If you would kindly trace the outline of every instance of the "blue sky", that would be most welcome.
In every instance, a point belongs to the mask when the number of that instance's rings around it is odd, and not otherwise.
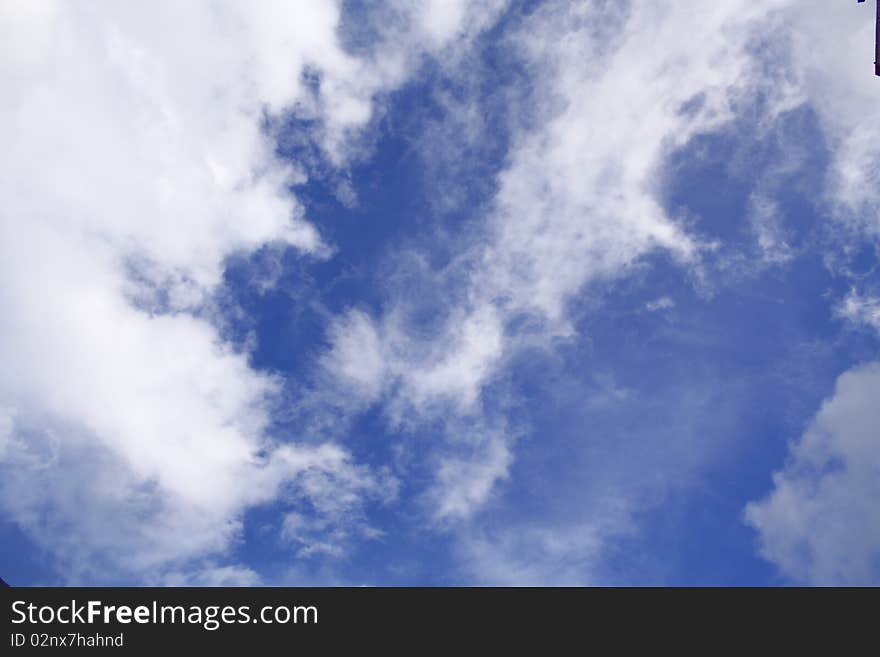
[[[3,136],[11,146],[3,165],[0,300],[0,560],[3,578],[14,584],[473,585],[752,585],[880,583],[880,438],[877,427],[880,383],[880,81],[871,75],[872,11],[853,2],[655,3],[636,12],[631,2],[440,2],[155,5],[3,3]]]

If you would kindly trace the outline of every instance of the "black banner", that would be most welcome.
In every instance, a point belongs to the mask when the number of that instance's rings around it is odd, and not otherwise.
[[[578,652],[598,647],[597,641],[612,641],[616,650],[644,646],[645,641],[667,646],[691,643],[709,633],[714,644],[756,648],[770,635],[840,650],[843,644],[862,635],[873,642],[878,596],[877,589],[834,590],[826,589],[635,589],[349,588],[0,588],[3,610],[2,655],[38,649],[118,650],[243,650],[270,646],[332,650],[354,645],[376,648],[409,646],[416,654],[435,647],[466,649],[474,637],[504,645],[582,645]],[[831,631],[837,622],[845,624],[845,633]]]

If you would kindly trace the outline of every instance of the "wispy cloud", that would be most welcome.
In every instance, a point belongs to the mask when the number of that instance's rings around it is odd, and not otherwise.
[[[543,119],[514,131],[507,166],[498,174],[496,195],[482,229],[463,237],[457,255],[442,271],[409,271],[406,277],[431,290],[438,319],[427,332],[406,320],[419,303],[403,285],[399,295],[391,297],[391,310],[366,329],[363,314],[339,321],[350,330],[335,330],[328,364],[342,379],[357,380],[336,354],[349,353],[355,340],[367,354],[381,353],[386,366],[373,368],[361,387],[366,391],[386,391],[385,403],[393,417],[405,415],[410,423],[442,417],[448,425],[446,446],[438,446],[441,454],[462,439],[452,412],[476,426],[506,426],[509,438],[475,430],[469,460],[439,457],[433,496],[442,515],[472,516],[489,498],[493,483],[506,477],[516,436],[523,430],[503,422],[504,412],[488,408],[480,395],[520,345],[545,344],[574,334],[567,308],[572,298],[590,284],[625,277],[640,257],[662,251],[686,268],[700,263],[702,244],[660,206],[658,169],[668,153],[699,133],[719,128],[736,115],[737,98],[761,88],[783,104],[789,96],[775,93],[752,53],[751,43],[776,25],[768,20],[777,4],[756,5],[729,1],[678,11],[670,2],[630,11],[630,5],[546,3],[507,36],[513,52],[534,75],[529,110]]]
[[[853,289],[835,310],[839,316],[858,326],[870,328],[880,333],[880,297],[860,294]]]

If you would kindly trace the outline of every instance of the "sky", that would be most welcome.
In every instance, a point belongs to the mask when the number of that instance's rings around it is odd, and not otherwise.
[[[880,79],[873,76],[874,7],[844,0],[590,1],[443,0],[137,3],[1,0],[0,10],[0,371],[0,575],[12,585],[503,585],[880,585]]]

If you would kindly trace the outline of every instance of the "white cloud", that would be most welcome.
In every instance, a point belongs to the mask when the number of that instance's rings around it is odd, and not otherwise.
[[[456,32],[466,26],[463,20],[468,3],[461,0],[432,0],[422,3],[421,11],[416,12],[416,16],[424,32],[433,40],[443,42],[454,36]]]
[[[543,119],[533,128],[515,130],[506,168],[499,174],[497,194],[480,238],[467,244],[444,270],[406,272],[403,278],[429,280],[439,321],[426,330],[409,323],[409,315],[425,303],[402,284],[388,314],[375,320],[372,333],[381,343],[364,351],[382,353],[386,368],[371,368],[370,391],[387,390],[386,409],[393,419],[445,421],[450,445],[458,439],[456,416],[481,422],[481,394],[519,344],[547,343],[572,334],[567,308],[573,297],[590,284],[623,276],[646,254],[662,250],[684,266],[698,266],[703,246],[661,208],[661,167],[667,155],[698,133],[718,129],[736,115],[738,101],[759,89],[772,99],[767,121],[797,96],[763,71],[753,52],[754,41],[779,27],[770,18],[783,1],[757,4],[743,1],[697,3],[683,12],[677,3],[659,2],[633,9],[624,3],[549,3],[540,7],[508,38],[533,74],[533,113]],[[492,449],[483,449],[486,433],[475,430],[469,464],[439,459],[433,498],[443,514],[467,517],[488,499],[492,483],[502,478],[511,460],[512,440],[492,439]],[[349,337],[335,331],[333,352],[344,352],[361,327]],[[498,419],[487,418],[485,426],[499,425]],[[340,378],[350,378],[343,367],[338,367]],[[459,132],[460,114],[453,120]]]
[[[791,8],[786,17],[792,24],[793,62],[805,99],[819,114],[832,155],[832,168],[829,181],[829,194],[838,216],[875,232],[880,231],[880,122],[880,86],[871,71],[874,34],[874,21],[868,6],[850,6],[818,0],[806,2],[789,3]]]
[[[397,406],[391,415],[399,422],[408,411],[423,412],[446,402],[465,414],[475,408],[481,387],[490,372],[492,364],[501,355],[502,331],[497,314],[491,306],[484,306],[481,314],[456,311],[439,341],[434,334],[422,335],[408,331],[403,317],[393,313],[377,322],[361,311],[351,311],[331,325],[328,336],[332,346],[323,359],[323,367],[342,384],[369,402],[376,401],[388,386],[395,383],[402,387],[404,393],[396,399]]]
[[[338,558],[347,554],[347,547],[354,537],[361,539],[376,539],[384,535],[381,531],[364,524],[359,524],[348,519],[343,525],[338,519],[334,522],[319,518],[310,518],[295,512],[285,514],[281,526],[281,539],[294,548],[297,557],[305,559],[320,556]]]
[[[481,530],[474,527],[458,538],[457,548],[464,572],[469,581],[488,586],[593,586],[603,584],[592,577],[601,560],[606,538],[612,528],[588,524],[573,524],[562,526],[536,524]],[[614,533],[620,533],[616,527]]]
[[[873,329],[880,333],[880,297],[862,295],[853,290],[847,296],[841,304],[836,309],[837,315],[857,325]]]
[[[549,3],[539,8],[513,37],[534,76],[537,126],[517,131],[487,224],[489,238],[467,244],[443,271],[405,272],[407,280],[433,279],[436,312],[442,319],[425,330],[411,325],[407,316],[424,304],[401,285],[392,311],[373,321],[371,348],[392,366],[371,369],[370,390],[386,397],[388,414],[399,419],[403,407],[409,422],[443,422],[448,443],[437,447],[434,485],[429,496],[437,519],[486,519],[475,514],[492,498],[493,485],[507,476],[513,459],[513,439],[483,431],[459,432],[462,418],[479,426],[505,426],[498,417],[482,418],[481,393],[520,344],[552,344],[551,339],[571,334],[566,305],[585,285],[622,276],[644,255],[662,249],[686,267],[696,267],[713,252],[665,212],[658,201],[665,157],[700,133],[721,129],[759,94],[766,100],[763,112],[754,118],[756,132],[768,129],[781,114],[806,102],[816,110],[832,152],[832,171],[825,194],[841,217],[872,229],[878,185],[873,182],[879,88],[868,70],[853,66],[870,52],[870,20],[861,11],[816,1],[807,6],[787,0],[759,3],[730,0],[688,5],[660,1],[635,8],[625,3]],[[587,582],[606,540],[622,532],[634,508],[644,503],[645,487],[631,486],[624,496],[594,502],[597,515],[615,519],[605,524],[564,523],[540,528],[514,525],[492,535],[462,534],[463,561],[480,564],[471,573],[488,581]],[[748,216],[765,262],[784,263],[793,257],[769,181],[754,194]],[[467,135],[485,129],[478,113],[458,111],[454,131]],[[468,348],[461,335],[472,317],[485,348]],[[872,306],[863,302],[845,306],[863,321],[870,321]],[[777,163],[774,180],[798,165],[796,158]],[[336,333],[338,346],[347,339]],[[474,130],[466,123],[473,114]]]
[[[877,512],[877,501],[880,497],[880,435],[877,431],[880,415],[877,392],[880,388],[880,363],[871,363],[849,371],[839,378],[834,395],[826,401],[801,439],[791,445],[788,461],[783,469],[774,474],[772,490],[765,499],[747,505],[745,518],[759,533],[761,555],[776,565],[784,575],[796,582],[817,585],[863,585],[880,583],[880,516]]]
[[[160,585],[179,587],[189,586],[206,587],[246,587],[262,585],[262,580],[258,573],[247,567],[239,565],[213,566],[209,565],[203,569],[195,572],[174,572],[165,576]]]
[[[645,304],[645,309],[651,312],[662,310],[667,310],[673,308],[675,304],[674,300],[667,296],[663,296]]]
[[[377,97],[403,83],[426,53],[440,54],[448,71],[465,64],[457,53],[498,15],[502,3],[393,2],[374,46],[354,56],[341,47],[336,3],[153,3],[148,7],[102,3],[0,2],[0,133],[6,153],[0,168],[0,457],[2,507],[40,542],[67,557],[73,580],[101,562],[135,576],[153,568],[171,574],[227,567],[203,559],[223,552],[238,539],[242,509],[286,495],[323,515],[293,539],[319,547],[345,523],[369,531],[359,515],[358,499],[381,496],[392,480],[359,467],[338,447],[281,445],[266,433],[278,380],[250,369],[246,357],[225,346],[203,311],[230,255],[271,243],[322,256],[329,252],[288,187],[304,180],[303,172],[276,157],[263,121],[288,111],[317,120],[314,137],[338,166],[357,153],[357,135],[375,116]],[[571,335],[567,305],[585,286],[624,275],[644,255],[660,249],[685,266],[699,266],[704,247],[659,203],[660,170],[667,154],[701,132],[718,129],[736,115],[739,101],[758,89],[771,98],[765,121],[806,99],[817,109],[832,148],[834,165],[828,193],[845,219],[876,229],[879,87],[852,63],[870,58],[870,21],[857,6],[846,10],[821,2],[727,0],[682,8],[676,3],[550,3],[537,9],[511,38],[533,76],[536,125],[517,131],[485,228],[489,240],[466,243],[444,272],[425,271],[440,318],[425,328],[411,319],[412,293],[402,293],[377,319],[355,310],[333,324],[323,366],[361,407],[383,398],[392,424],[443,420],[448,438],[435,455],[435,485],[428,494],[435,518],[471,518],[511,469],[513,439],[506,423],[482,407],[482,393],[520,344]],[[794,74],[764,70],[753,50],[767,36],[793,47]],[[772,199],[760,197],[752,210],[763,249],[771,254],[783,243],[774,228]],[[870,324],[872,306],[863,299],[843,311]],[[302,75],[317,76],[317,92]],[[589,531],[589,547],[602,543]]]
[[[383,347],[376,329],[369,317],[361,311],[354,310],[330,327],[328,336],[332,344],[332,348],[324,357],[323,366],[334,373],[340,380],[342,385],[370,403],[379,397],[384,386],[388,368],[387,356],[383,351]]]
[[[282,444],[267,432],[279,380],[250,369],[246,357],[222,343],[205,304],[221,279],[226,257],[271,243],[322,256],[328,252],[288,186],[304,181],[303,173],[277,157],[264,120],[289,111],[316,120],[315,135],[333,163],[345,164],[351,139],[371,120],[375,97],[403,82],[425,51],[416,33],[403,43],[385,39],[376,57],[350,55],[339,43],[339,7],[333,2],[163,2],[135,5],[106,2],[60,3],[5,0],[0,4],[0,140],[5,144],[0,177],[0,399],[3,410],[0,500],[3,510],[56,556],[67,582],[119,578],[123,583],[208,567],[202,560],[222,556],[239,537],[242,510],[281,497],[282,502],[309,505],[317,513],[337,514],[328,499],[343,499],[353,515],[362,496],[379,495],[392,481],[353,464],[345,451],[335,446]],[[430,46],[439,48],[463,33],[451,18]],[[211,581],[227,567],[213,562]],[[318,88],[304,82],[305,73],[318,77]]]
[[[782,224],[782,213],[777,202],[771,198],[759,194],[751,196],[749,211],[749,219],[756,234],[758,244],[762,257],[767,263],[778,264],[790,261],[793,256],[792,250],[786,239]]]
[[[852,65],[869,50],[868,20],[858,12],[815,1],[809,8],[785,0],[763,3],[732,0],[689,5],[661,2],[646,5],[549,3],[536,11],[513,37],[534,76],[537,126],[516,131],[507,165],[499,176],[493,212],[487,219],[488,239],[466,245],[444,270],[405,274],[408,279],[434,279],[436,311],[443,319],[426,330],[411,327],[407,315],[424,304],[402,286],[391,312],[373,321],[367,353],[379,353],[385,366],[372,368],[364,384],[375,400],[386,394],[386,410],[394,421],[404,414],[410,423],[443,421],[448,443],[437,447],[434,485],[429,494],[435,519],[470,518],[490,500],[494,485],[507,476],[513,459],[513,439],[479,430],[460,433],[461,417],[479,426],[505,426],[500,417],[482,418],[481,393],[520,344],[550,343],[553,338],[571,335],[566,304],[589,284],[622,276],[644,255],[662,249],[686,267],[696,267],[713,253],[661,207],[659,197],[665,156],[698,134],[721,129],[758,93],[768,101],[754,128],[766,131],[780,115],[806,101],[816,109],[833,151],[833,171],[826,194],[838,208],[865,218],[878,186],[867,180],[874,168],[877,88],[872,77]],[[564,524],[539,530],[512,526],[505,536],[463,538],[464,561],[478,559],[489,581],[506,581],[499,571],[515,572],[522,581],[583,581],[595,560],[578,558],[579,551],[598,554],[607,538],[617,535],[645,491],[636,485],[627,500],[610,499],[596,511],[617,519],[613,524],[589,527],[587,547],[552,552],[541,537],[583,535]],[[793,256],[769,182],[755,193],[748,213],[764,261],[783,264]],[[464,102],[454,118],[456,132],[470,135],[466,117],[473,115],[477,134],[483,118]],[[778,163],[773,176],[784,176],[798,163],[797,158]],[[546,554],[527,569],[522,550]],[[356,335],[334,332],[337,352]],[[649,309],[669,308],[671,300],[659,299]],[[462,339],[469,325],[480,340]],[[568,571],[564,563],[580,564]]]
[[[436,467],[436,481],[429,494],[434,519],[441,522],[468,519],[478,509],[486,504],[498,482],[508,477],[509,469],[513,459],[510,447],[511,437],[501,430],[470,426],[463,423],[455,430],[458,434],[453,437],[453,449],[441,456]]]
[[[876,363],[851,369],[839,378],[834,396],[826,401],[801,439],[791,445],[787,464],[773,476],[774,488],[765,499],[747,505],[746,518],[759,532],[761,554],[793,581],[814,584],[863,584],[880,581],[880,528],[874,502],[878,497],[878,455],[876,401],[880,372]],[[880,166],[880,87],[871,72],[874,15],[864,7],[849,7],[817,0],[807,3],[792,3],[787,18],[791,23],[794,71],[805,102],[817,112],[831,156],[831,166],[824,195],[835,219],[874,236],[880,228]],[[880,330],[880,308],[874,296],[851,291],[835,309],[837,315],[859,325]],[[851,239],[853,233],[844,233],[843,240]]]
[[[428,405],[432,399],[441,398],[453,399],[464,410],[473,408],[477,401],[481,386],[491,372],[492,366],[501,355],[502,341],[502,329],[497,311],[490,306],[483,306],[454,320],[444,338],[443,348],[430,355],[426,362],[418,363],[414,369],[411,351],[398,366],[400,374],[413,403],[417,406]],[[393,340],[393,344],[401,344],[404,340]]]

